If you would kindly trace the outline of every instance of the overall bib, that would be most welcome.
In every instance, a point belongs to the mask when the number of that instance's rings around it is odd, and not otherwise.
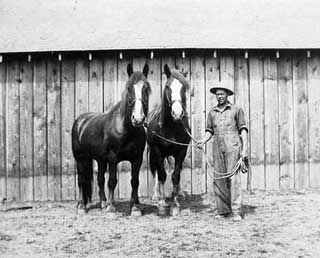
[[[213,134],[213,166],[215,170],[221,173],[228,173],[234,168],[240,157],[242,148],[242,142],[240,136],[240,131],[243,129],[247,130],[243,110],[239,107],[228,102],[224,109],[220,110],[218,107],[214,107],[209,113],[208,117],[206,130]],[[218,214],[228,214],[232,212],[239,213],[241,212],[242,199],[241,182],[241,174],[239,172],[230,178],[214,180],[214,190]],[[222,175],[214,174],[214,177],[218,177]]]

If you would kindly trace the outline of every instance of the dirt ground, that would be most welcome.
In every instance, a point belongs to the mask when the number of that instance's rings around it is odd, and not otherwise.
[[[320,257],[320,189],[297,192],[266,192],[258,191],[251,193],[245,193],[244,200],[246,215],[244,220],[237,222],[230,219],[214,219],[215,209],[212,195],[189,196],[182,204],[181,216],[175,217],[158,217],[156,205],[148,199],[141,199],[144,215],[137,218],[129,217],[128,201],[119,201],[116,206],[118,211],[114,216],[95,208],[84,215],[78,215],[75,210],[76,202],[44,203],[33,203],[27,204],[9,203],[0,205],[0,257],[27,257],[31,258],[44,257],[95,257],[202,257]]]

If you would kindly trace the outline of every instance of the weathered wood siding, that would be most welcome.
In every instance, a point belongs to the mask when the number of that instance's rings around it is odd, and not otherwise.
[[[149,106],[151,111],[159,102],[166,79],[162,69],[165,63],[186,73],[191,86],[187,99],[187,108],[193,135],[199,140],[203,135],[209,110],[216,104],[215,96],[209,93],[209,89],[218,81],[227,81],[233,83],[235,95],[229,99],[244,108],[249,130],[251,167],[249,174],[242,176],[243,188],[260,189],[282,189],[316,187],[320,186],[319,162],[320,158],[320,52],[313,50],[311,56],[307,57],[306,51],[280,51],[280,56],[276,57],[276,51],[249,51],[246,59],[244,51],[218,51],[215,57],[213,50],[186,51],[186,56],[182,58],[181,51],[154,51],[154,57],[150,59],[150,52],[142,51],[131,51],[123,52],[123,59],[119,58],[119,52],[93,52],[91,61],[86,53],[65,53],[59,62],[57,54],[36,54],[29,63],[25,55],[4,55],[0,68],[0,197],[19,200],[74,200],[78,192],[76,168],[71,149],[71,127],[74,120],[79,114],[89,111],[103,111],[120,99],[127,80],[127,64],[132,63],[135,70],[142,70],[145,63],[149,64],[149,79],[152,89]],[[181,184],[184,191],[195,194],[213,191],[212,175],[202,152],[193,147],[189,147],[181,177]],[[119,181],[116,191],[117,198],[129,198],[131,191],[130,179],[131,175],[129,162],[122,162],[118,167],[118,177]],[[153,180],[148,165],[147,158],[148,148],[146,148],[140,175],[140,185],[139,192],[141,196],[151,196],[153,188]],[[169,172],[165,188],[168,195],[172,190],[171,174],[174,164],[165,164]],[[207,160],[212,163],[212,141],[206,147]],[[98,197],[95,171],[94,199]]]

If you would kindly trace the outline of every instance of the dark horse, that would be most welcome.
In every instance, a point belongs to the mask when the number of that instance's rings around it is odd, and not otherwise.
[[[151,171],[154,177],[157,170],[157,177],[154,196],[160,197],[159,206],[167,206],[165,200],[164,185],[167,175],[164,166],[164,160],[170,156],[173,156],[175,160],[174,171],[172,175],[173,189],[173,193],[172,193],[176,206],[179,207],[178,196],[180,192],[180,173],[182,168],[182,164],[186,156],[187,150],[187,145],[190,141],[190,137],[187,131],[190,132],[190,130],[186,110],[186,92],[189,88],[189,84],[183,75],[179,71],[175,70],[170,71],[170,69],[166,63],[164,69],[167,79],[167,81],[163,92],[161,105],[159,106],[149,114],[148,119],[147,141],[150,147],[149,158]],[[186,146],[180,145],[164,140],[162,137],[167,139],[185,144]]]
[[[73,124],[72,133],[72,148],[77,166],[79,192],[78,211],[87,211],[87,202],[91,202],[92,196],[92,188],[93,170],[92,161],[96,160],[98,164],[98,179],[99,193],[101,208],[106,208],[106,211],[115,212],[114,201],[114,192],[117,182],[117,165],[120,161],[127,160],[131,162],[131,181],[132,191],[130,203],[131,213],[136,215],[141,214],[138,197],[139,173],[143,158],[143,153],[146,142],[146,136],[143,124],[148,112],[148,105],[149,95],[151,90],[150,85],[146,78],[149,70],[147,63],[143,68],[143,72],[134,72],[131,63],[126,67],[129,78],[122,96],[122,99],[108,111],[103,113],[85,113],[79,116]],[[108,197],[107,201],[104,190],[105,179],[104,175],[107,168],[109,164]]]

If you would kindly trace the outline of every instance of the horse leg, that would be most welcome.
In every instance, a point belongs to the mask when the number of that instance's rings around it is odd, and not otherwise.
[[[164,186],[166,179],[167,175],[165,170],[164,167],[164,158],[160,156],[158,156],[157,165],[157,171],[159,186],[160,197],[159,202],[159,206],[167,206],[167,204],[165,200],[165,193]]]
[[[131,216],[140,216],[142,215],[141,210],[138,205],[139,203],[138,193],[139,181],[139,173],[142,162],[142,157],[140,158],[135,160],[131,162],[131,183],[132,189],[131,198],[130,202]]]
[[[181,151],[175,155],[175,166],[174,171],[172,175],[173,190],[172,194],[174,203],[174,205],[175,206],[171,207],[171,213],[172,215],[176,215],[180,214],[180,209],[179,196],[181,195],[180,178],[182,168],[182,164],[186,155],[186,151]]]
[[[150,162],[150,166],[151,172],[155,180],[154,185],[152,199],[154,201],[159,201],[160,197],[160,186],[157,174],[157,166],[156,161],[157,157],[153,148],[151,148],[150,151],[149,158]]]
[[[154,179],[155,179],[153,191],[152,200],[154,201],[158,201],[160,198],[160,184],[158,178],[156,170],[154,173]]]
[[[101,209],[107,208],[106,207],[106,198],[104,189],[105,183],[105,174],[107,166],[107,163],[102,161],[99,161],[98,164],[98,179],[99,193],[100,203]]]
[[[173,190],[172,194],[174,202],[178,205],[176,206],[180,206],[178,200],[178,198],[180,190],[180,175],[181,169],[182,167],[180,162],[175,162],[175,166],[174,171],[172,175]]]
[[[171,207],[171,213],[173,216],[181,214],[180,213],[180,205],[179,201],[180,183],[180,175],[182,167],[182,163],[181,160],[175,160],[175,166],[174,171],[172,175],[173,190],[172,194],[174,203],[174,206]]]
[[[108,190],[108,198],[107,203],[108,205],[106,211],[109,212],[116,212],[116,210],[114,204],[114,190],[117,184],[117,173],[116,175],[117,169],[117,163],[109,163],[109,171]]]
[[[78,160],[77,162],[78,182],[79,192],[78,207],[78,213],[82,213],[87,211],[87,206],[88,202],[91,198],[92,194],[92,181],[93,177],[92,164],[91,159],[87,160]]]

